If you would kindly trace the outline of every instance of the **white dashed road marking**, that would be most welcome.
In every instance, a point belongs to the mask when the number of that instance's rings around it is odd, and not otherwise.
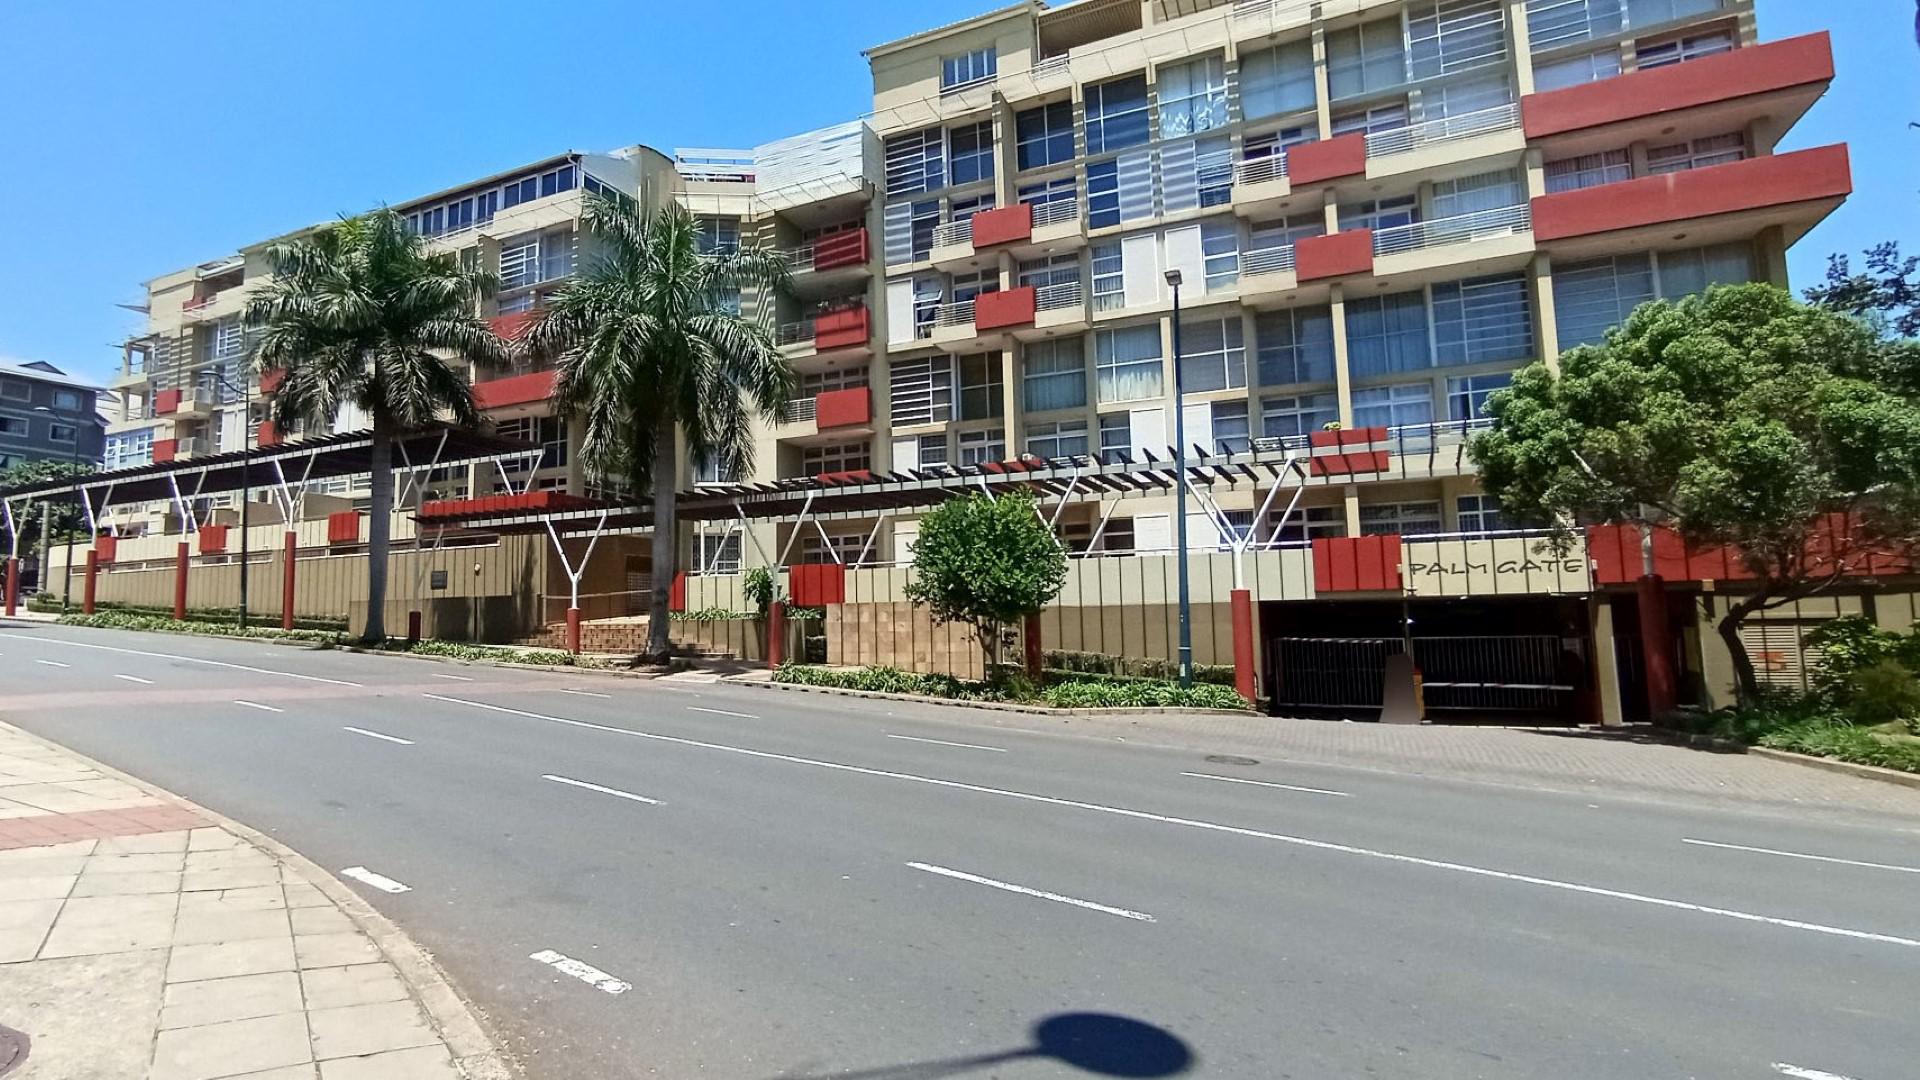
[[[608,994],[617,995],[632,989],[631,984],[618,979],[595,967],[552,950],[543,950],[530,955],[530,959],[549,966],[562,973],[584,982]]]
[[[1344,797],[1350,797],[1350,793],[1327,789],[1323,789],[1250,779],[1189,772],[1182,772],[1182,776],[1236,784],[1273,788],[1305,793]]]
[[[464,676],[440,673],[432,673],[434,677],[449,680],[467,682],[474,681],[472,678]]]
[[[554,688],[554,692],[572,695],[606,699],[611,697],[611,695],[600,693],[567,688]]]
[[[352,726],[343,726],[343,730],[375,739],[402,745],[415,745],[414,741]]]
[[[153,680],[127,674],[115,674],[114,677],[118,679],[143,685],[153,685]]]
[[[59,668],[68,668],[71,666],[61,662],[43,659],[37,659],[36,663],[47,666]]]
[[[246,700],[234,699],[234,704],[258,710],[276,713],[281,713],[285,711],[279,708]]]
[[[1771,1067],[1778,1073],[1801,1080],[1850,1080],[1850,1078],[1834,1073],[1802,1067],[1786,1063],[1774,1062]]]
[[[353,687],[362,687],[361,683],[268,669],[181,655],[131,649],[53,638],[49,638],[20,634],[8,634],[3,636],[64,646],[184,662],[314,682]]]
[[[979,876],[951,869],[918,862],[907,862],[909,867],[929,873],[982,885],[1009,892],[1048,900],[1138,921],[1149,922],[1155,921],[1151,914],[1119,908]]]
[[[659,801],[651,798],[587,782],[551,774],[543,774],[542,779],[570,786],[581,788],[616,797],[651,805],[659,805]]]
[[[688,706],[689,711],[722,715],[738,718],[753,719],[760,719],[759,716],[724,710]]]
[[[1920,867],[1878,863],[1789,851],[1716,842],[1688,838],[1681,841],[1686,844],[1704,847],[1748,852],[1865,868],[1920,874]]]
[[[1007,752],[1004,748],[982,745],[894,734],[887,734],[886,738],[952,747],[1003,753]]]
[[[368,870],[364,867],[354,866],[341,871],[342,876],[354,879],[380,891],[395,894],[411,891],[410,887],[395,880]]]

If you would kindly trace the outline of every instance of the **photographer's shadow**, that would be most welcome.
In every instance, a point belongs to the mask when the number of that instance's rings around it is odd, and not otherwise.
[[[782,1080],[937,1080],[1025,1059],[1048,1059],[1068,1065],[1091,1076],[1147,1080],[1184,1075],[1198,1060],[1184,1041],[1160,1027],[1126,1017],[1096,1013],[1065,1013],[1045,1018],[1033,1027],[1033,1045],[984,1055],[819,1074],[805,1077],[787,1076]]]

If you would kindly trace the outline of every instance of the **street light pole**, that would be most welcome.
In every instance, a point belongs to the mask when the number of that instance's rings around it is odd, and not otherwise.
[[[1191,617],[1187,519],[1188,485],[1184,415],[1184,386],[1182,370],[1182,337],[1180,306],[1181,270],[1169,268],[1164,276],[1172,291],[1172,342],[1174,379],[1176,490],[1177,494],[1176,521],[1179,641],[1178,650],[1178,680],[1181,688],[1191,688],[1193,679]]]

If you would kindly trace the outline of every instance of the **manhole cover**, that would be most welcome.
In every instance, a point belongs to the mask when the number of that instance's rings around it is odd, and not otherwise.
[[[1250,766],[1259,764],[1259,760],[1247,757],[1228,755],[1207,755],[1204,760],[1210,763],[1226,765]]]
[[[0,1026],[0,1077],[15,1070],[27,1057],[30,1041],[25,1034]]]

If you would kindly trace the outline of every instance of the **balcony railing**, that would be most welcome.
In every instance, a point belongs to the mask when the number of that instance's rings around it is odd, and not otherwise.
[[[1522,233],[1531,229],[1531,207],[1525,203],[1382,229],[1373,232],[1374,255],[1381,256]]]
[[[1073,221],[1079,218],[1079,203],[1077,198],[1067,198],[1033,204],[1031,226],[1036,229],[1043,226]]]
[[[1241,255],[1241,273],[1246,276],[1252,276],[1291,271],[1295,269],[1295,249],[1292,244],[1249,249]]]
[[[1033,65],[1028,72],[1029,76],[1037,82],[1042,80],[1067,76],[1070,71],[1069,56],[1065,53],[1046,58]]]
[[[935,318],[936,325],[943,327],[967,325],[974,321],[974,300],[969,299],[962,301],[954,301],[941,304],[936,311]]]
[[[973,232],[972,218],[968,218],[944,223],[936,227],[933,233],[932,244],[935,248],[971,244]]]
[[[776,343],[780,345],[789,345],[812,341],[815,337],[815,318],[806,318],[800,320],[779,325],[776,330]]]
[[[780,418],[783,423],[795,423],[810,422],[816,419],[816,396],[809,395],[789,401],[782,411]]]
[[[1368,134],[1365,139],[1367,157],[1373,158],[1408,152],[1433,144],[1519,127],[1521,120],[1519,103],[1515,102],[1480,111],[1435,119],[1405,127]]]
[[[1046,311],[1077,306],[1081,304],[1083,299],[1082,284],[1077,280],[1057,283],[1037,288],[1035,294],[1035,311]]]
[[[1248,185],[1273,181],[1287,177],[1287,158],[1285,152],[1277,152],[1262,157],[1242,159],[1234,163],[1234,181],[1239,184]]]

